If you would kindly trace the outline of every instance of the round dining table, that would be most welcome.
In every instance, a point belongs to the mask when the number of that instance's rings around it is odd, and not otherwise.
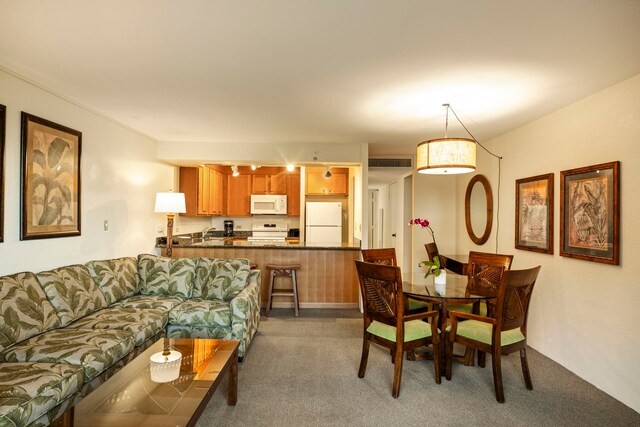
[[[491,300],[495,299],[495,297],[483,295],[476,295],[467,293],[467,276],[455,274],[451,272],[446,272],[446,283],[442,285],[435,284],[434,277],[431,273],[426,279],[424,271],[412,271],[409,275],[403,278],[403,293],[410,298],[434,304],[433,309],[439,311],[438,322],[438,326],[440,334],[441,353],[443,360],[445,356],[446,340],[447,312],[459,305]],[[454,357],[454,361],[464,361],[468,363],[471,361]]]

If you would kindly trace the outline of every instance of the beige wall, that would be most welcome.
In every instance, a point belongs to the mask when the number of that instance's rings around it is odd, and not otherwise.
[[[174,187],[175,168],[156,161],[156,142],[113,122],[0,70],[0,103],[7,106],[5,193],[5,242],[0,244],[0,275],[27,271],[37,271],[90,260],[135,255],[144,252],[153,252],[157,225],[166,225],[166,217],[153,213],[155,193]],[[20,114],[22,110],[82,132],[81,236],[51,239],[20,241]],[[103,220],[109,220],[109,231],[103,231]]]
[[[529,345],[636,410],[640,412],[640,369],[638,365],[640,350],[640,282],[636,264],[640,259],[640,223],[638,217],[640,198],[635,194],[640,183],[640,74],[632,78],[486,143],[490,149],[503,156],[500,225],[498,243],[500,252],[515,254],[513,269],[543,265],[534,293],[529,319]],[[619,267],[562,257],[558,249],[559,235],[560,171],[616,160],[621,161],[621,254]],[[555,211],[554,256],[514,249],[515,197],[515,179],[551,172],[555,174]],[[458,178],[457,203],[458,251],[465,252],[470,250],[495,251],[495,229],[488,243],[478,248],[467,238],[464,222],[464,191],[471,175]],[[477,172],[487,176],[493,188],[494,199],[497,194],[497,162],[481,153]],[[535,387],[535,366],[532,366]]]

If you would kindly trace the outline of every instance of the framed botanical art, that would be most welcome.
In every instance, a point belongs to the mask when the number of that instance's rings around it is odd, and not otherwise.
[[[0,242],[4,242],[4,186],[5,164],[5,139],[6,117],[6,108],[4,105],[0,105]]]
[[[22,178],[21,209],[21,240],[76,236],[81,234],[80,171],[81,147],[82,133],[69,128],[35,116],[22,112],[22,145],[21,156]]]
[[[619,265],[619,177],[620,161],[561,171],[561,181],[560,185],[561,193],[560,255],[562,256],[609,264]]]
[[[554,214],[554,174],[550,173],[516,180],[515,248],[550,254],[553,254]]]

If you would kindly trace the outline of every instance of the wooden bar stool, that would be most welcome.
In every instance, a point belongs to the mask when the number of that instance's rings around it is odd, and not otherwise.
[[[266,310],[266,316],[268,316],[271,309],[273,296],[284,296],[293,297],[295,317],[298,317],[299,313],[299,306],[296,275],[296,271],[301,268],[299,264],[278,265],[276,264],[267,264],[265,268],[269,271],[270,277],[268,299]],[[292,281],[292,289],[274,289],[275,277],[291,277]]]

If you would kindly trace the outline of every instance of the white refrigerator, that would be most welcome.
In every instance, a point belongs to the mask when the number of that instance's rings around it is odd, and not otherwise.
[[[306,202],[305,240],[307,243],[330,244],[342,244],[342,202]]]

